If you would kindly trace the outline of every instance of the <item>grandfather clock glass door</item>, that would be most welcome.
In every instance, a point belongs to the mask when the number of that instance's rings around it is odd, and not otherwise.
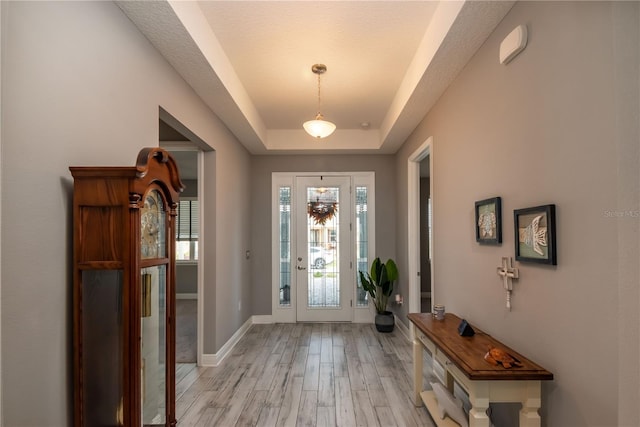
[[[151,190],[145,198],[143,207],[141,211],[141,242],[140,246],[142,267],[140,280],[141,304],[141,339],[140,343],[141,365],[141,393],[142,425],[164,425],[166,409],[166,351],[167,339],[166,314],[167,310],[166,301],[167,250],[166,245],[166,215],[161,194],[156,190]]]

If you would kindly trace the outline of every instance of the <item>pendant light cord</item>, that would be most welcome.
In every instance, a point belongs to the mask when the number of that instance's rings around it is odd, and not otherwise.
[[[321,89],[320,74],[317,74],[318,82],[318,106],[317,117],[321,116]]]

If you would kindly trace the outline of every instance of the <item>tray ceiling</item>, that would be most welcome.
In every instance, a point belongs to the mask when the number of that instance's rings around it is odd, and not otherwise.
[[[360,152],[393,153],[399,148],[443,92],[512,6],[514,2],[450,1],[204,1],[197,2],[169,1],[136,2],[121,1],[118,5],[249,151],[255,154],[280,154],[316,152],[347,153]],[[336,133],[318,141],[302,131],[302,122],[313,119],[317,111],[317,76],[310,71],[314,63],[326,63],[328,70],[321,78],[322,114],[337,125]]]

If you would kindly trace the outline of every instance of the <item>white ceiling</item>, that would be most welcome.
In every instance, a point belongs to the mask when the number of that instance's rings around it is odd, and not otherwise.
[[[275,154],[316,152],[339,153],[365,152],[392,153],[399,148],[443,92],[512,6],[514,1],[358,1],[160,1],[120,1],[118,5],[245,146],[253,154]],[[317,141],[302,130],[302,122],[314,118],[317,111],[317,76],[310,71],[314,63],[325,63],[328,69],[321,77],[322,112],[326,119],[335,122],[338,127],[333,136]]]

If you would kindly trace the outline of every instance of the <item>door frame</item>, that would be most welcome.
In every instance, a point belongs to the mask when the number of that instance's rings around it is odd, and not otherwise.
[[[407,232],[408,250],[409,294],[409,312],[421,312],[420,297],[421,292],[420,287],[420,162],[429,156],[430,178],[430,191],[432,203],[434,199],[434,189],[433,148],[433,137],[431,136],[416,149],[408,158],[408,225]],[[431,255],[431,296],[432,306],[435,299],[434,287],[435,255],[433,249]],[[434,249],[433,240],[433,233],[431,233],[430,243],[430,247]],[[432,225],[434,223],[432,214]]]
[[[204,358],[204,335],[205,321],[204,323],[205,264],[202,260],[206,250],[204,245],[206,228],[204,210],[208,182],[205,175],[205,155],[214,155],[215,151],[210,148],[204,149],[206,145],[203,141],[198,139],[197,141],[160,141],[159,145],[163,148],[170,152],[175,151],[193,151],[197,152],[197,190],[199,229],[197,271],[197,291],[196,298],[197,302],[196,329],[196,362],[197,366],[201,366],[205,365]],[[173,126],[177,123],[183,133],[191,132],[178,122],[171,122]],[[161,109],[161,119],[172,118]]]
[[[274,267],[280,263],[279,234],[280,230],[279,213],[279,190],[283,185],[292,188],[292,197],[295,193],[295,178],[299,176],[347,176],[351,178],[350,204],[355,206],[355,192],[353,188],[357,186],[366,186],[369,190],[367,194],[367,205],[372,207],[368,212],[368,222],[367,226],[368,240],[367,251],[369,262],[374,258],[375,249],[375,171],[347,172],[308,172],[273,172],[271,184],[272,191],[271,200],[272,223],[271,232],[271,271],[272,319],[273,323],[297,323],[296,313],[297,289],[293,282],[295,275],[291,279],[290,299],[292,303],[290,306],[279,306],[279,269]],[[357,286],[353,286],[352,292],[353,310],[352,323],[372,323],[375,315],[373,304],[363,307],[357,307],[356,299]],[[356,278],[357,259],[355,259],[354,248],[349,248],[354,282]],[[295,201],[293,199],[290,228],[295,231]],[[355,224],[355,209],[351,209],[350,220],[351,224]],[[295,260],[291,258],[290,272],[295,268]],[[352,247],[355,240],[351,241]],[[355,235],[352,231],[351,236]]]

